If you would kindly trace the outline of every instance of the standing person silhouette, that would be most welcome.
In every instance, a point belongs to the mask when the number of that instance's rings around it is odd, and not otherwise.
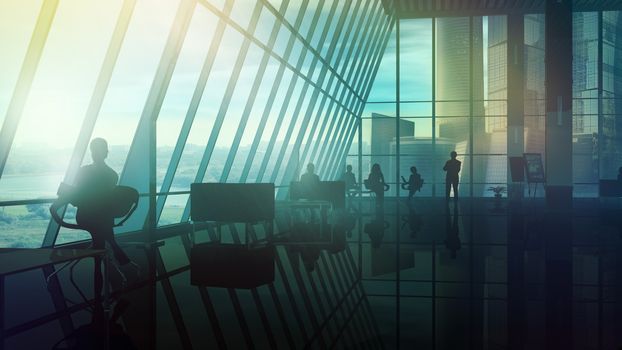
[[[376,197],[376,210],[383,208],[384,191],[389,189],[389,185],[385,181],[384,177],[379,164],[373,164],[369,175],[367,181],[366,187],[370,190],[375,193]]]
[[[456,159],[457,154],[454,150],[450,154],[451,159],[446,162],[443,169],[446,173],[445,190],[446,196],[446,200],[449,200],[451,187],[453,186],[454,200],[458,200],[458,191],[459,177],[459,173],[461,169],[461,162]]]

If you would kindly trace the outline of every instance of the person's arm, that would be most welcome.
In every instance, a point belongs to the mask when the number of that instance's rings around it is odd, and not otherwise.
[[[457,173],[459,173],[461,169],[461,162],[459,161],[457,161]]]
[[[446,162],[443,168],[444,171],[447,171],[447,168],[448,162]]]

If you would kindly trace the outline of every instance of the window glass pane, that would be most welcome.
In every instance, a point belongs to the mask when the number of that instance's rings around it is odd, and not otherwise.
[[[19,177],[19,181],[30,193],[31,197],[53,197],[66,171],[73,147],[82,123],[120,7],[120,1],[93,3],[75,0],[61,2],[58,7],[35,77],[26,102],[0,184],[0,197],[9,198],[21,187],[15,187],[11,177],[15,176]],[[75,28],[82,28],[78,32]]]
[[[216,17],[205,8],[198,6],[195,10],[170,83],[157,121],[157,141],[158,145],[157,178],[159,188],[170,163],[172,152],[175,146],[202,68],[209,46],[205,43],[211,41],[217,22]]]
[[[27,1],[19,0],[8,0],[0,2],[0,50],[3,54],[0,57],[0,88],[0,126],[6,115],[7,108],[14,90],[17,80],[25,55],[42,3],[40,0],[31,0]]]
[[[286,69],[280,82],[276,82],[279,84],[277,95],[275,97],[274,102],[270,111],[269,117],[262,134],[261,139],[248,176],[247,182],[259,182],[258,173],[259,169],[264,157],[271,156],[266,154],[269,141],[273,133],[278,133],[280,128],[281,129],[285,127],[281,124],[277,125],[277,120],[279,115],[280,107],[284,102],[285,95],[289,85],[289,83],[293,76],[292,72],[290,70]]]
[[[50,220],[49,204],[30,204],[28,205],[4,207],[0,208],[0,248],[40,248],[43,241],[43,238]],[[79,235],[81,231],[73,230],[73,236]],[[69,219],[72,215],[72,211],[65,215]],[[73,211],[74,216],[76,211]]]
[[[400,21],[400,100],[404,101],[413,100],[422,100],[429,101],[432,97],[432,19],[417,19]]]
[[[258,131],[260,121],[276,76],[279,65],[274,59],[270,59],[265,71],[261,84],[256,97],[245,129],[240,142],[240,146],[234,160],[229,178],[232,182],[239,181],[244,166],[249,154],[251,146]]]
[[[211,163],[224,165],[236,133],[240,126],[240,122],[245,105],[248,100],[249,94],[257,74],[258,65],[263,55],[263,50],[253,44],[251,44],[237,81],[233,95],[229,104],[223,125],[220,131],[216,144],[216,151],[212,159]],[[230,173],[229,177],[237,178],[240,174],[234,174]],[[219,176],[218,180],[221,180]]]
[[[110,83],[94,129],[93,136],[106,138],[110,146],[109,165],[117,172],[121,172],[131,144],[160,60],[177,8],[178,1],[158,0],[160,1],[139,0],[133,13]],[[86,158],[84,162],[89,163],[90,159]]]

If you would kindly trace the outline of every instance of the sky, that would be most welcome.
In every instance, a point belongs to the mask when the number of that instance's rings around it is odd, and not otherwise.
[[[28,145],[51,148],[68,148],[73,146],[85,115],[123,0],[92,1],[76,0],[61,0],[38,67],[14,142],[15,147]],[[147,98],[178,4],[178,0],[138,0],[98,117],[93,136],[104,137],[112,144],[130,144]],[[197,5],[158,118],[158,145],[174,146],[187,111],[217,24],[217,17],[206,8]],[[0,121],[4,119],[41,4],[41,0],[3,0],[0,4],[0,48],[3,53],[0,57]],[[401,21],[401,68],[402,100],[431,100],[431,19]],[[202,97],[188,143],[204,144],[211,130],[223,98],[224,90],[243,40],[239,33],[228,27]],[[255,44],[251,44],[216,146],[228,146],[236,133],[248,93],[264,51]],[[369,101],[395,101],[395,38],[388,43]],[[278,69],[278,61],[270,58],[257,101],[264,101]],[[232,18],[247,24],[254,0],[237,0],[232,10]],[[263,41],[267,40],[274,21],[272,14],[263,9],[256,35]],[[429,104],[413,104],[403,109],[415,115],[429,113]],[[264,106],[259,103],[251,112],[249,127],[255,128]],[[285,17],[293,23],[300,3],[292,0]],[[313,12],[308,9],[299,30],[303,33],[307,32]],[[283,52],[287,31],[280,31],[276,52]],[[284,102],[280,91],[271,114],[276,114]],[[275,130],[275,117],[270,117],[266,130]],[[252,142],[252,137],[246,133],[241,144]],[[222,8],[223,0],[214,0],[215,7]],[[289,71],[284,78],[285,83],[292,76]],[[310,8],[314,8],[318,2],[310,1]],[[278,8],[280,1],[274,0],[272,4]],[[302,49],[301,45],[296,45],[294,51]],[[319,32],[312,39],[317,40]]]

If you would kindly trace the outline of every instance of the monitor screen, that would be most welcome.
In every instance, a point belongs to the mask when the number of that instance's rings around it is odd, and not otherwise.
[[[274,219],[275,213],[274,183],[245,184],[223,183],[193,183],[191,186],[191,220],[197,221],[242,222],[254,222]]]

